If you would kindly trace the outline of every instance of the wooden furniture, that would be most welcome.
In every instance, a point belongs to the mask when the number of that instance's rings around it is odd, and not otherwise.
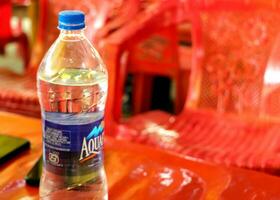
[[[210,199],[226,199],[230,200],[241,199],[279,199],[280,195],[279,186],[280,182],[280,178],[267,175],[257,172],[234,168],[228,168],[220,166],[207,164],[201,161],[182,157],[157,150],[153,148],[123,141],[116,140],[110,137],[105,137],[105,166],[108,179],[109,193],[109,199],[135,200],[152,199]],[[0,115],[0,133],[25,138],[31,141],[31,151],[24,152],[6,163],[0,166],[0,197],[4,200],[31,199],[39,199],[38,194],[38,188],[26,185],[24,178],[26,174],[32,167],[40,156],[42,147],[41,140],[41,124],[40,120],[2,112]],[[63,199],[69,199],[66,192]]]

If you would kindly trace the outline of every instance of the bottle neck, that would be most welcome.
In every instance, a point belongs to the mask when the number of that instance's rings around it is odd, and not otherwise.
[[[72,39],[74,40],[78,38],[83,38],[85,37],[84,30],[85,29],[73,30],[65,30],[61,29],[60,32],[60,33],[59,37],[63,39],[72,40]]]

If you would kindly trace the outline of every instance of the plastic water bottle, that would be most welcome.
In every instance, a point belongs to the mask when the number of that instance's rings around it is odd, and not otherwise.
[[[40,184],[40,199],[95,199],[99,200],[108,199],[106,179],[103,163],[103,142],[104,120],[104,110],[107,93],[108,80],[106,68],[97,52],[90,43],[84,34],[85,22],[85,17],[83,13],[79,11],[63,11],[59,13],[59,23],[60,35],[46,54],[39,68],[37,76],[37,81],[38,93],[42,112],[43,134],[43,172]]]

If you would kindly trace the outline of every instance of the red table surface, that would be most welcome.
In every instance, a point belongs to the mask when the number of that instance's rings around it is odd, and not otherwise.
[[[193,199],[228,199],[237,200],[280,199],[280,178],[253,171],[235,168],[230,168],[208,164],[198,160],[193,160],[189,158],[185,158],[144,146],[123,141],[116,140],[107,136],[105,139],[105,166],[108,179],[109,193],[109,199],[128,200],[140,200],[153,199],[157,200],[166,199],[170,200]],[[32,145],[30,150],[14,158],[0,167],[0,200],[6,200],[20,199],[27,200],[38,199],[38,188],[29,186],[25,184],[24,177],[34,164],[41,154],[41,122],[37,119],[29,118],[7,113],[0,113],[0,134],[4,134],[22,137],[30,140]]]

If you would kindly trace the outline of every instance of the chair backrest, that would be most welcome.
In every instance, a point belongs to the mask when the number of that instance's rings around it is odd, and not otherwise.
[[[245,0],[213,0],[209,1],[205,0],[190,1],[190,7],[192,11],[193,58],[189,92],[186,104],[187,108],[194,108],[213,109],[219,112],[228,112],[249,115],[259,113],[261,101],[264,72],[267,65],[268,59],[280,28],[280,13],[275,1],[259,0],[253,0],[249,1]]]
[[[128,47],[130,54],[130,61],[139,63],[139,66],[133,66],[135,71],[136,67],[140,71],[145,71],[145,64],[151,63],[153,66],[153,68],[147,70],[155,71],[155,68],[160,68],[158,69],[159,75],[162,70],[162,68],[166,66],[170,67],[172,65],[178,65],[177,62],[176,57],[174,57],[174,54],[178,55],[177,54],[178,39],[177,36],[176,26],[171,26],[165,27],[153,32],[148,36],[143,38],[137,35],[133,38],[133,44]],[[169,70],[172,71],[172,69]]]
[[[0,11],[1,15],[0,22],[0,39],[3,38],[7,38],[12,36],[11,22],[12,12],[12,4],[10,0],[1,0],[0,3]],[[1,41],[0,43],[1,45]]]

